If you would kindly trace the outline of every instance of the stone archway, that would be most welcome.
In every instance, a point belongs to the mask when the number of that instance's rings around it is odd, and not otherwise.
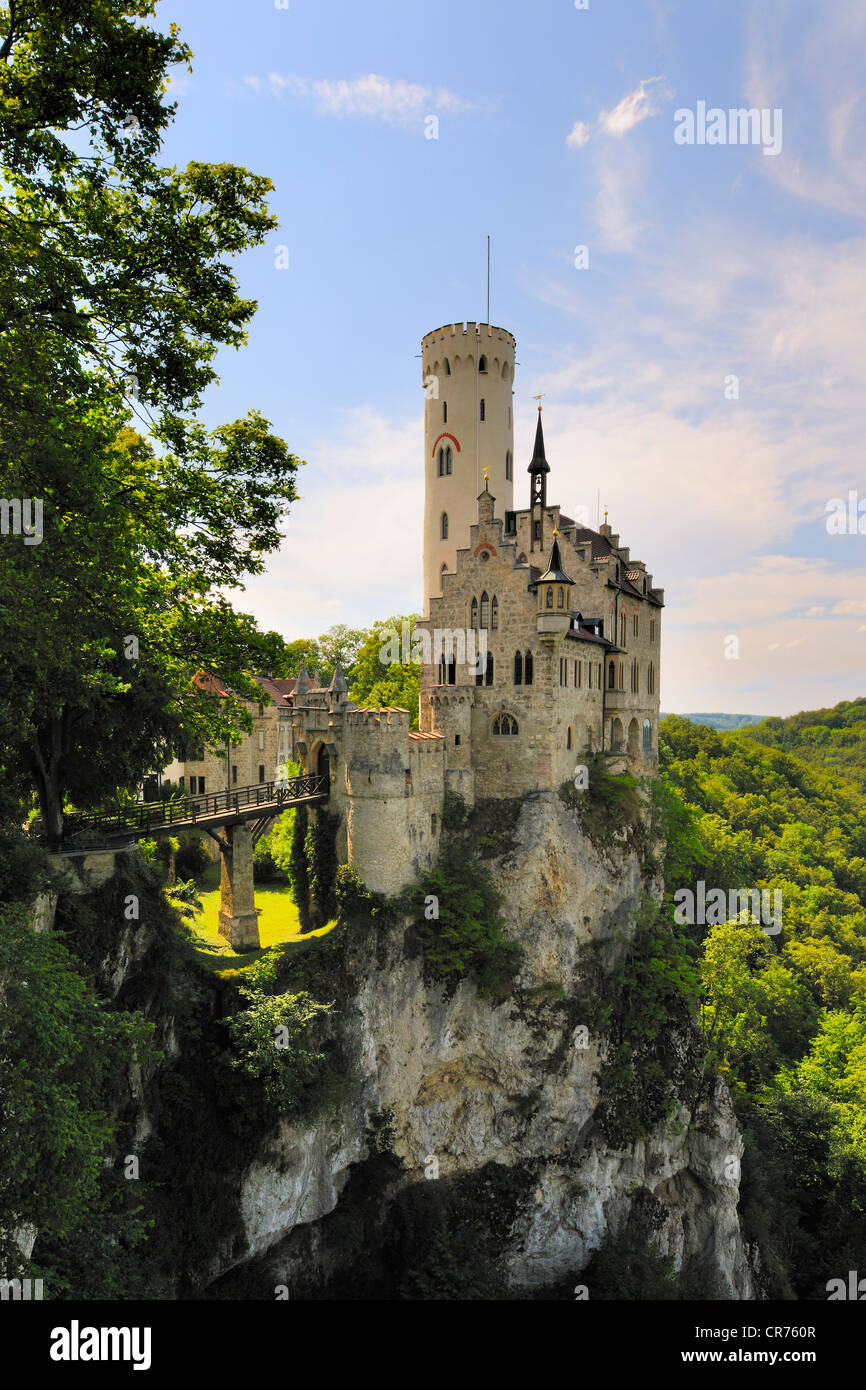
[[[624,731],[621,719],[617,716],[611,719],[610,728],[610,750],[613,752],[622,752],[624,747]]]

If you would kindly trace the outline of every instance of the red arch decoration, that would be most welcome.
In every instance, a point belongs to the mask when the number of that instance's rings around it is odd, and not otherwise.
[[[452,441],[456,448],[457,452],[461,452],[461,447],[455,436],[447,432],[443,432],[438,437],[434,443],[431,453],[431,457],[435,456],[436,449],[441,441],[444,439],[448,439]]]

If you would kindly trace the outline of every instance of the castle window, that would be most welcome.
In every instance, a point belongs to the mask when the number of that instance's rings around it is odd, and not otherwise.
[[[258,772],[258,778],[260,784],[265,782],[265,765],[259,765]]]
[[[634,659],[632,663],[631,674],[631,690],[633,694],[639,692],[639,665],[637,659]]]
[[[489,598],[486,590],[481,594],[480,613],[480,628],[489,628]]]
[[[443,562],[440,571],[440,576],[441,576],[447,573],[447,563]]]
[[[505,535],[516,535],[516,513],[512,511],[506,511],[505,516],[505,526],[504,531]]]
[[[620,616],[620,646],[625,648],[627,640],[627,616],[624,611]]]
[[[506,480],[508,481],[512,480],[512,454],[510,450],[506,452]]]
[[[608,689],[615,689],[616,677],[615,663],[610,660],[608,672]]]
[[[645,719],[643,723],[643,752],[649,752],[652,748],[652,727],[649,719]]]
[[[560,658],[560,686],[567,686],[567,660],[564,658]]]
[[[575,688],[581,688],[582,682],[582,663],[576,660],[574,663],[574,684]]]
[[[619,565],[616,565],[615,570],[615,579],[618,584],[619,578],[620,574]]]
[[[655,639],[655,619],[650,619],[650,631],[649,635],[651,641]]]
[[[602,663],[597,663],[597,688],[601,690],[602,684]]]
[[[258,709],[258,713],[260,717],[264,715],[264,704],[261,702],[259,702]]]
[[[238,779],[238,769],[237,765],[232,764],[232,784],[236,786]]]
[[[564,606],[564,591],[562,587],[559,587],[557,593],[557,607],[561,610]]]
[[[480,373],[487,373],[488,369],[488,365],[486,356],[482,355],[479,360],[478,369]]]
[[[461,742],[461,736],[459,733],[455,735],[454,741],[456,746],[460,746]]]
[[[478,600],[473,596],[470,607],[470,627],[474,629],[478,628]]]
[[[655,693],[655,672],[654,665],[651,661],[648,666],[647,679],[647,689],[648,693],[653,694]]]
[[[636,612],[633,616],[633,636],[638,638],[639,632],[639,616]]]
[[[508,713],[504,713],[499,715],[494,719],[492,727],[492,732],[494,736],[516,736],[518,733],[518,724],[514,716]]]
[[[447,402],[443,401],[443,423],[447,423]]]
[[[440,447],[438,454],[438,476],[444,476],[445,466],[445,453],[444,448]]]
[[[452,474],[452,450],[450,446],[447,446],[445,454],[445,472],[448,477]]]
[[[623,690],[624,688],[624,666],[622,662],[619,662],[618,667],[618,689]]]
[[[534,524],[534,539],[540,541],[541,537],[541,524],[540,520],[536,520]]]
[[[533,684],[533,658],[531,650],[526,650],[524,660],[524,684],[528,686]]]
[[[445,374],[451,376],[451,369],[449,359],[446,357],[444,360],[444,364]]]
[[[494,595],[491,604],[491,628],[494,630],[498,629],[498,621],[499,611],[498,598]]]
[[[570,725],[567,730],[567,740],[566,745],[568,750],[572,750],[572,729]]]
[[[485,681],[486,686],[493,686],[494,670],[494,661],[492,653],[488,653],[486,658]]]
[[[437,832],[437,816],[435,812],[431,814],[431,833],[435,836]]]
[[[551,609],[553,608],[553,590],[552,586],[547,586],[545,604],[546,608]]]
[[[486,416],[485,413],[485,402],[484,398],[481,398],[480,403],[480,412],[479,417],[481,422],[485,421]]]
[[[441,539],[448,539],[449,529],[448,514],[443,512],[441,519]]]
[[[592,663],[588,662],[588,667],[587,665],[588,673],[588,688],[592,690]]]
[[[523,674],[523,659],[521,651],[516,651],[514,658],[514,683],[517,687],[522,684]]]

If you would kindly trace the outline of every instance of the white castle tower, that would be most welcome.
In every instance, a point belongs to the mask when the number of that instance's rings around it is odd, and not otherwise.
[[[477,499],[485,486],[484,469],[489,470],[489,485],[499,517],[513,509],[513,384],[516,341],[511,333],[498,327],[472,322],[447,325],[432,331],[422,339],[422,373],[425,392],[424,614],[429,613],[429,598],[440,596],[442,570],[455,571],[457,549],[468,547],[470,526],[477,520]]]

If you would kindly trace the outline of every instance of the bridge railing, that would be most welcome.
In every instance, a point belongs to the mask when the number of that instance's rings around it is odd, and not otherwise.
[[[327,775],[310,774],[282,780],[277,780],[211,793],[192,794],[169,802],[160,801],[141,804],[113,815],[97,812],[71,816],[68,830],[72,833],[88,829],[99,830],[109,834],[164,828],[175,824],[188,826],[200,820],[213,820],[223,814],[229,816],[259,808],[287,805],[302,798],[328,795],[329,779]]]

